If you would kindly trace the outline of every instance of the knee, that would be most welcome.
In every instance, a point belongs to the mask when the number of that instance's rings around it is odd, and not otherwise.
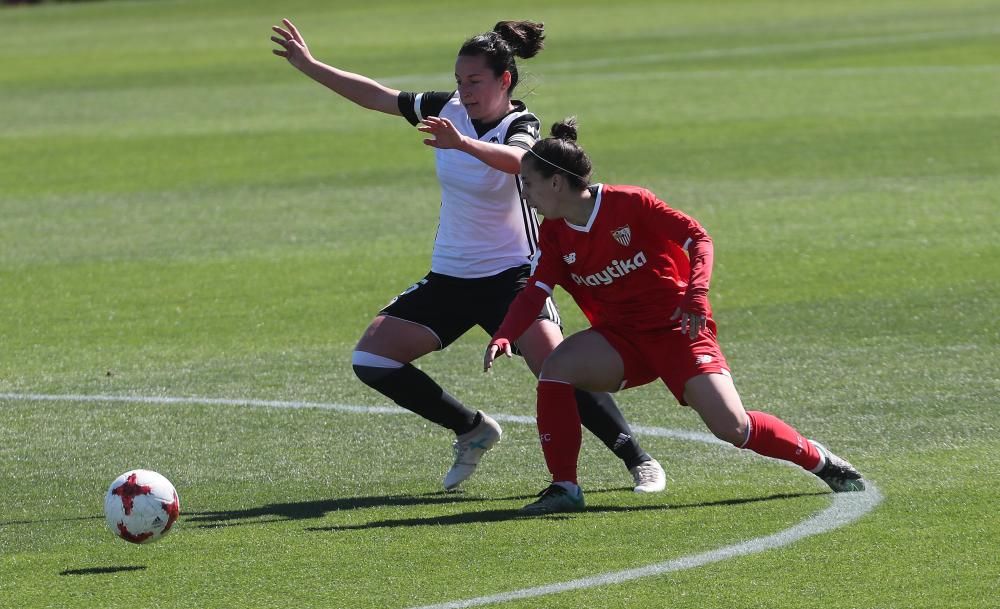
[[[538,378],[548,380],[572,384],[574,384],[573,371],[572,367],[566,365],[561,358],[550,355],[543,361]]]
[[[363,351],[354,351],[352,355],[352,367],[355,374],[362,382],[369,386],[373,387],[388,376],[403,366],[403,364],[399,362]]]
[[[709,425],[709,429],[716,438],[732,445],[738,448],[742,448],[746,444],[749,427],[745,417],[741,420],[717,421]]]
[[[359,365],[356,364],[352,366],[354,372],[358,379],[368,386],[373,386],[393,371],[390,369]]]
[[[721,440],[733,445],[737,448],[741,448],[745,445],[747,429],[745,425],[743,426],[737,426],[724,430],[713,432],[716,437]]]

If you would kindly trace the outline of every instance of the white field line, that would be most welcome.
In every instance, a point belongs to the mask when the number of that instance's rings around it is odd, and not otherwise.
[[[25,401],[90,402],[115,402],[172,405],[210,405],[245,406],[271,408],[300,409],[313,408],[355,413],[401,414],[408,411],[392,407],[370,407],[331,403],[321,403],[301,401],[278,401],[251,399],[225,398],[185,397],[108,395],[71,394],[65,395],[23,393],[0,393],[0,400]]]
[[[740,47],[728,47],[616,57],[605,57],[581,60],[543,63],[535,71],[547,74],[550,70],[558,72],[563,70],[576,71],[591,68],[622,66],[623,67],[663,63],[693,61],[705,59],[799,53],[818,50],[845,49],[893,44],[942,40],[957,40],[1000,35],[1000,27],[985,29],[944,31],[816,40],[793,43],[780,43]],[[898,73],[944,73],[969,70],[995,71],[996,66],[888,66],[865,68],[812,68],[682,71],[664,71],[662,75],[714,75],[723,76],[806,72],[820,74],[827,73],[849,75]],[[386,76],[375,78],[381,82],[397,86],[405,84],[443,81],[450,82],[453,76],[443,71],[434,74]],[[628,73],[613,72],[596,75],[603,79],[611,75]],[[582,75],[576,73],[568,76],[579,79],[595,75]]]
[[[748,555],[786,546],[807,537],[831,531],[857,521],[876,507],[883,498],[877,488],[869,482],[866,492],[835,494],[829,507],[796,525],[776,533],[701,553],[635,568],[604,573],[578,579],[473,598],[411,608],[416,609],[458,609],[499,603],[607,585],[694,568],[736,557]],[[0,400],[18,401],[89,402],[115,402],[172,405],[176,404],[242,406],[271,408],[320,409],[353,413],[412,414],[402,408],[394,407],[371,407],[331,403],[221,398],[94,395],[65,395],[22,393],[0,393]],[[709,434],[655,427],[635,426],[634,430],[641,434],[730,446]],[[523,424],[534,424],[534,417],[508,414],[491,415],[497,420]]]
[[[504,592],[493,595],[416,607],[410,609],[456,609],[501,603],[563,592],[624,583],[632,580],[694,568],[736,557],[749,555],[789,545],[804,538],[834,530],[856,521],[874,509],[882,498],[877,488],[869,483],[868,490],[858,493],[836,493],[829,507],[796,525],[777,533],[709,551],[646,566],[601,574],[553,584]]]
[[[343,404],[300,401],[282,401],[232,398],[135,396],[107,395],[63,395],[23,393],[0,393],[0,400],[23,401],[92,402],[115,402],[172,405],[213,405],[257,407],[287,409],[319,409],[353,413],[363,413],[401,415],[413,415],[411,412],[399,407],[375,406],[363,406]],[[639,434],[730,446],[707,433],[670,429],[657,427],[633,426],[633,431]],[[498,421],[534,425],[535,419],[529,416],[491,413],[491,417]]]

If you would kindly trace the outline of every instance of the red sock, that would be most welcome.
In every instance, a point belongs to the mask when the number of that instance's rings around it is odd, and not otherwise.
[[[817,468],[821,458],[817,449],[793,427],[773,415],[758,411],[748,411],[750,430],[748,441],[740,448],[748,449],[762,455],[792,462],[807,470],[811,471]]]
[[[554,482],[567,481],[577,483],[577,463],[582,441],[581,422],[575,395],[575,388],[570,384],[554,381],[540,380],[537,387],[537,426],[545,460]]]

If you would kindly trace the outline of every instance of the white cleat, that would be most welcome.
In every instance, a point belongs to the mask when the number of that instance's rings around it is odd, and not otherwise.
[[[643,462],[629,470],[633,477],[635,485],[633,490],[637,493],[654,493],[663,491],[665,489],[666,481],[665,473],[662,467],[654,458],[650,460]]]
[[[453,445],[455,459],[453,465],[444,478],[444,488],[448,491],[454,490],[474,473],[483,455],[501,439],[502,431],[498,423],[480,410],[481,422],[470,431],[457,437]]]

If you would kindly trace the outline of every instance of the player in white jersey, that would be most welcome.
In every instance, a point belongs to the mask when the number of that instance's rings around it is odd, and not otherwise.
[[[405,118],[428,136],[423,142],[435,149],[437,173],[441,187],[441,213],[429,274],[402,293],[377,314],[360,339],[351,358],[358,378],[399,405],[455,432],[455,461],[443,480],[446,490],[455,489],[474,472],[483,454],[500,439],[501,427],[485,413],[468,408],[410,362],[428,353],[444,348],[477,324],[491,335],[497,330],[511,302],[527,282],[537,239],[537,219],[523,200],[518,176],[521,158],[537,140],[539,121],[511,93],[519,81],[515,57],[530,58],[543,48],[543,25],[526,21],[500,21],[492,31],[468,39],[460,49],[455,65],[457,91],[417,93],[397,91],[366,77],[323,64],[313,58],[300,32],[286,19],[271,38],[281,48],[273,50],[306,75],[362,107]],[[656,492],[664,489],[665,477],[659,464],[642,450],[609,393],[578,392],[580,418],[624,463],[632,474],[636,492]],[[535,321],[516,344],[536,377],[543,361],[562,339],[557,310],[550,298]]]

